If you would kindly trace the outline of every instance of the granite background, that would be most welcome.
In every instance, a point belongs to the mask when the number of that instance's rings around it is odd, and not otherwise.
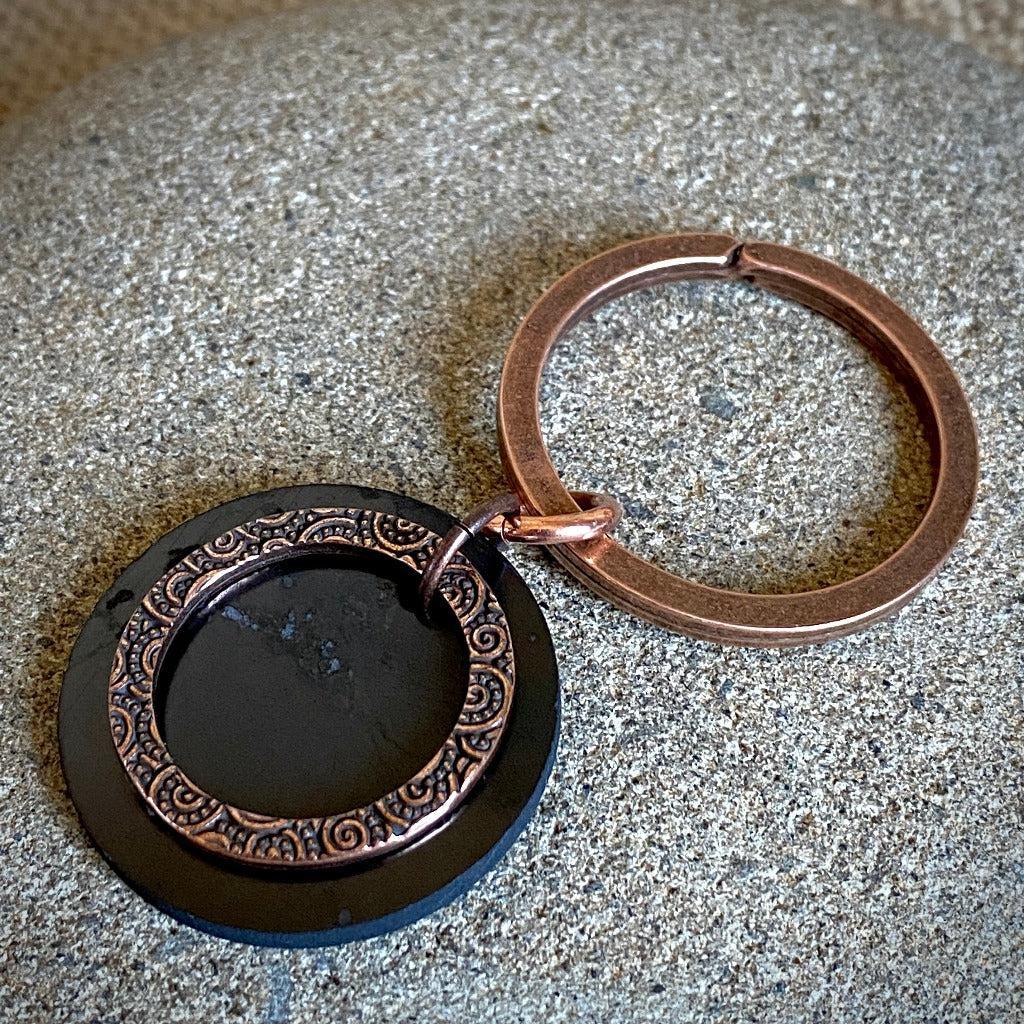
[[[340,3],[185,42],[85,80],[0,136],[0,373],[3,382],[0,535],[0,1018],[31,1021],[458,1020],[1014,1021],[1022,1016],[1021,581],[1024,80],[968,50],[855,12],[692,0],[570,6],[454,0],[429,5]],[[536,551],[513,557],[544,603],[564,672],[561,757],[538,816],[501,866],[462,901],[400,933],[348,948],[296,953],[238,947],[172,924],[122,885],[87,843],[63,791],[53,728],[60,677],[77,628],[119,569],[169,527],[211,504],[262,487],[321,479],[389,487],[458,510],[500,487],[492,405],[503,349],[530,301],[574,262],[628,237],[693,227],[791,243],[844,262],[918,316],[960,372],[978,419],[983,463],[978,505],[964,540],[937,581],[898,618],[837,644],[785,652],[726,649],[668,634],[604,605]],[[708,582],[762,589],[796,588],[848,577],[899,545],[927,496],[925,451],[906,401],[855,343],[808,312],[742,287],[673,287],[623,299],[577,329],[553,359],[544,392],[544,421],[556,461],[574,487],[607,487],[628,503],[622,538],[664,565]]]

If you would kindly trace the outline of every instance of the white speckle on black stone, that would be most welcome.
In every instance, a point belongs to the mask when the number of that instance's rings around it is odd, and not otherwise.
[[[260,628],[259,623],[254,620],[249,614],[233,605],[227,605],[222,608],[221,613],[222,617],[254,631],[258,631]]]
[[[281,639],[289,641],[295,638],[297,630],[296,616],[294,610],[290,610],[286,616],[286,620],[280,631]]]

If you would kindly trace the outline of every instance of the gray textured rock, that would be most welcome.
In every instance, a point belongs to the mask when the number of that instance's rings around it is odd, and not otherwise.
[[[250,25],[217,39],[177,46],[88,82],[5,134],[0,145],[0,356],[4,385],[0,597],[0,828],[2,1016],[10,1020],[551,1020],[1011,1020],[1022,1012],[1021,583],[1024,84],[962,49],[848,13],[798,13],[756,3],[500,4],[468,1],[425,5],[345,4]],[[492,423],[497,369],[518,318],[547,283],[578,260],[628,236],[704,227],[795,244],[837,259],[883,288],[925,323],[961,373],[978,417],[984,463],[978,512],[946,571],[900,618],[838,644],[787,653],[724,649],[667,634],[605,606],[535,552],[514,558],[545,604],[564,672],[564,731],[559,764],[538,818],[497,871],[459,903],[399,934],[343,950],[285,953],[236,947],[175,926],[124,888],[85,841],[62,789],[53,732],[58,685],[74,633],[118,568],[168,527],[213,502],[275,483],[338,479],[391,487],[457,510],[501,486]],[[713,583],[790,590],[854,574],[905,538],[926,496],[926,453],[906,403],[855,344],[808,312],[739,287],[678,287],[624,299],[582,326],[554,357],[545,392],[545,427],[567,481],[620,493],[631,512],[622,537],[663,564]]]

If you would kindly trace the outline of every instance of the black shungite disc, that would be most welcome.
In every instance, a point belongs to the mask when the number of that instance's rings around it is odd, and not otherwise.
[[[355,869],[306,871],[250,869],[198,852],[147,813],[116,756],[107,719],[105,691],[118,636],[147,588],[188,551],[243,522],[296,507],[362,506],[396,514],[444,534],[455,520],[430,505],[390,492],[352,486],[320,485],[278,489],[238,499],[200,515],[163,537],[121,575],[95,608],[72,653],[61,694],[59,728],[62,761],[71,796],[93,841],[118,873],[146,899],[180,921],[221,936],[263,945],[304,946],[334,944],[377,935],[409,923],[461,895],[501,857],[525,826],[537,805],[553,761],[559,714],[557,670],[549,634],[536,602],[517,573],[491,544],[478,540],[463,549],[501,601],[511,630],[517,670],[513,713],[499,753],[481,782],[446,825],[407,849]],[[381,795],[419,769],[451,728],[464,697],[465,649],[452,618],[428,627],[414,613],[416,575],[389,559],[369,553],[296,558],[274,565],[223,594],[175,640],[161,673],[158,711],[167,745],[180,765],[207,789],[235,804],[282,815],[316,814],[344,809]]]

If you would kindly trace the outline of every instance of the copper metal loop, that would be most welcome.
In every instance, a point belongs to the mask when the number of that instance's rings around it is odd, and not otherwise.
[[[422,574],[419,590],[422,607],[426,613],[445,571],[460,548],[477,534],[488,536],[499,544],[516,543],[549,546],[590,541],[609,534],[621,519],[622,507],[611,495],[591,492],[570,492],[575,510],[548,516],[536,515],[524,510],[521,500],[513,493],[502,494],[479,505],[445,535]]]
[[[973,503],[978,473],[977,441],[971,412],[956,375],[930,337],[906,312],[873,286],[827,260],[781,245],[741,241],[722,234],[682,234],[647,239],[614,248],[575,268],[549,288],[525,317],[507,353],[499,390],[498,427],[502,458],[509,482],[524,503],[542,519],[574,512],[578,504],[562,483],[545,446],[539,419],[539,391],[544,367],[554,346],[571,328],[605,303],[634,290],[657,284],[698,278],[744,280],[796,301],[837,322],[873,351],[906,389],[921,418],[932,452],[933,490],[929,506],[914,533],[888,559],[859,577],[816,591],[780,595],[750,594],[713,588],[682,579],[634,555],[608,536],[559,545],[552,552],[580,580],[616,605],[667,628],[709,640],[759,646],[789,646],[821,641],[857,631],[897,611],[935,575],[962,533]]]

